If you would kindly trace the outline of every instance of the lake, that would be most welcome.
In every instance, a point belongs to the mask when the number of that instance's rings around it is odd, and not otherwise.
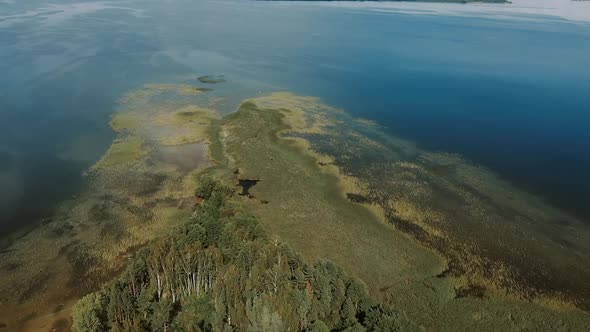
[[[0,196],[1,232],[7,234],[48,215],[53,205],[81,190],[81,173],[104,153],[113,137],[107,123],[119,95],[128,89],[152,82],[189,81],[202,74],[224,74],[232,84],[219,94],[230,98],[224,109],[231,112],[243,96],[276,90],[287,90],[318,97],[355,115],[380,122],[393,134],[407,138],[426,148],[454,152],[489,167],[507,179],[587,221],[590,216],[589,194],[590,144],[588,101],[590,94],[590,26],[587,22],[571,21],[553,16],[517,12],[499,17],[451,12],[462,5],[434,5],[448,10],[440,12],[402,8],[394,10],[386,5],[346,5],[236,1],[186,1],[158,2],[117,1],[99,2],[60,1],[56,4],[40,1],[21,3],[6,1],[0,3],[0,72],[0,181],[4,189]],[[510,7],[490,4],[477,14]]]
[[[0,225],[0,254],[4,255],[2,289],[23,283],[27,288],[1,294],[40,314],[56,302],[61,308],[114,275],[143,240],[152,238],[151,228],[134,228],[139,237],[122,248],[108,241],[129,230],[112,215],[163,213],[163,219],[178,221],[190,214],[191,186],[188,200],[166,202],[157,195],[167,176],[144,177],[144,169],[131,171],[135,177],[121,177],[138,188],[116,181],[121,174],[106,173],[99,177],[108,190],[94,192],[88,172],[108,152],[117,136],[109,124],[115,111],[133,111],[118,118],[121,129],[132,118],[142,139],[117,141],[120,149],[141,145],[152,136],[168,139],[183,135],[169,128],[174,119],[164,115],[167,106],[180,107],[195,130],[187,135],[206,135],[201,125],[212,118],[210,113],[165,99],[174,90],[189,103],[200,98],[191,86],[213,89],[205,94],[222,116],[235,111],[245,98],[259,97],[263,102],[271,92],[288,91],[298,95],[319,97],[322,103],[347,111],[334,117],[342,120],[338,143],[307,133],[314,150],[334,156],[333,163],[368,181],[374,191],[402,199],[404,184],[417,188],[428,181],[436,199],[431,207],[445,212],[448,232],[465,245],[474,240],[487,258],[521,268],[520,278],[541,290],[564,292],[588,308],[587,268],[590,218],[590,111],[590,2],[515,0],[514,4],[477,4],[297,2],[219,1],[26,1],[0,0]],[[178,167],[177,178],[198,165],[209,165],[206,144],[192,140],[190,145],[159,147],[150,161],[162,167]],[[83,255],[92,245],[104,250],[116,264],[113,272],[94,273],[94,261]],[[132,211],[125,195],[112,193],[118,189],[154,196]],[[405,200],[397,200],[392,215],[414,212]],[[353,141],[365,133],[384,139],[379,145]],[[69,280],[84,279],[85,273],[97,274],[95,284],[68,284]],[[204,75],[223,75],[223,84],[208,84],[197,79]],[[63,297],[43,302],[30,295],[53,292]],[[410,169],[425,171],[412,182],[401,176]],[[66,291],[46,287],[47,280],[65,282]],[[431,278],[445,284],[452,267]],[[392,156],[410,145],[413,158]],[[367,147],[352,157],[343,147]],[[289,94],[275,94],[293,102],[308,101]],[[446,247],[425,244],[442,252],[454,245],[448,236]],[[373,173],[381,161],[397,166]],[[150,93],[163,93],[164,100],[145,98]],[[427,311],[416,309],[434,321],[440,318]],[[420,294],[407,303],[426,303]],[[72,232],[72,224],[83,218],[80,228]],[[407,223],[395,227],[412,234]],[[432,306],[443,317],[455,317]],[[470,308],[469,299],[456,309]],[[481,219],[471,218],[486,207]],[[545,311],[539,310],[535,317],[543,319]],[[370,198],[352,195],[362,202]],[[502,310],[513,310],[503,302]],[[393,250],[389,243],[378,244]]]

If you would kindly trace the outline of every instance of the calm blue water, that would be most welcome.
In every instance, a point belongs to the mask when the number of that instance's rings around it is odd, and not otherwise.
[[[229,97],[224,110],[234,110],[239,100],[260,91],[287,90],[319,97],[358,116],[379,121],[393,134],[413,140],[425,148],[457,152],[496,171],[501,175],[557,205],[590,220],[590,153],[590,134],[587,129],[590,118],[590,25],[557,20],[493,19],[436,15],[411,15],[312,5],[241,1],[122,1],[88,2],[58,0],[54,2],[32,1],[25,3],[0,1],[0,185],[0,232],[5,233],[49,215],[54,204],[76,193],[83,185],[81,172],[103,155],[113,137],[107,122],[121,93],[146,83],[189,82],[203,74],[224,74],[230,82],[217,94]]]

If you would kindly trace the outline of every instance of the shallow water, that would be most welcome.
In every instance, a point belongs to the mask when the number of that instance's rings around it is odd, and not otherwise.
[[[155,157],[153,162],[170,165],[182,171],[188,172],[197,168],[205,168],[208,164],[208,158],[207,154],[208,148],[207,144],[203,143],[191,143],[193,144],[188,144],[172,146],[166,146],[162,147],[157,151],[155,153]]]
[[[170,2],[108,1],[60,1],[58,5],[42,1],[21,3],[6,1],[0,3],[0,132],[0,181],[4,189],[0,195],[0,231],[4,234],[49,215],[54,204],[77,192],[83,184],[81,173],[102,156],[113,138],[107,122],[122,92],[146,83],[175,82],[198,84],[199,75],[223,75],[227,82],[211,86],[221,101],[218,106],[225,112],[233,111],[241,99],[263,92],[283,89],[319,97],[360,117],[376,120],[395,134],[415,141],[426,148],[457,152],[489,167],[507,179],[588,221],[590,213],[587,203],[590,178],[587,171],[590,167],[587,97],[590,93],[590,27],[587,23],[531,14],[504,15],[500,18],[445,12],[425,15],[378,11],[370,7],[351,8],[329,5],[231,1],[174,1]]]

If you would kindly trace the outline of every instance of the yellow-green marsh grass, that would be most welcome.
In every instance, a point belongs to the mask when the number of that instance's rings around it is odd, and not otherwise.
[[[260,180],[249,191],[253,197],[243,199],[270,230],[310,257],[331,259],[365,281],[376,296],[397,306],[426,329],[467,330],[476,327],[484,330],[523,329],[547,330],[547,326],[561,325],[560,330],[577,329],[590,323],[588,315],[572,308],[571,301],[557,293],[544,294],[535,292],[535,280],[524,278],[516,268],[530,268],[519,257],[553,242],[545,236],[539,248],[521,238],[522,231],[538,236],[557,225],[551,219],[560,218],[576,223],[572,218],[547,206],[533,197],[512,187],[484,168],[470,164],[457,156],[420,150],[410,142],[383,134],[375,125],[349,119],[340,111],[321,104],[317,99],[280,93],[245,101],[238,112],[225,118],[220,137],[229,169],[239,173],[225,176],[235,183],[239,178]],[[541,250],[531,261],[548,258],[555,268],[559,259],[575,261],[583,258],[565,250],[556,255]],[[447,271],[443,260],[385,224],[384,219],[449,259]],[[368,201],[365,207],[345,200],[343,191],[364,196]],[[568,309],[556,312],[552,306],[542,306],[553,301]],[[559,231],[570,238],[575,235],[565,227]],[[582,250],[584,242],[572,242]]]
[[[138,160],[148,154],[147,148],[144,143],[144,141],[141,137],[133,136],[122,136],[124,137],[117,138],[103,157],[98,163],[93,166],[95,169],[127,164]]]
[[[376,126],[353,119],[340,112],[334,112],[332,108],[312,105],[314,98],[292,98],[287,94],[281,94],[279,98],[265,97],[262,104],[276,106],[276,111],[286,116],[285,124],[291,123],[286,138],[309,142],[299,144],[330,161],[330,166],[339,168],[341,173],[353,178],[361,190],[352,190],[351,194],[366,193],[366,202],[380,205],[388,219],[398,227],[453,261],[451,268],[476,275],[488,275],[488,283],[497,283],[516,297],[529,297],[548,292],[562,299],[562,292],[569,292],[571,300],[583,307],[588,304],[589,292],[583,281],[590,273],[587,255],[581,254],[590,252],[590,245],[584,240],[589,234],[589,228],[577,220],[503,181],[484,167],[470,164],[457,155],[424,151],[403,140],[382,134]],[[322,130],[310,131],[304,121],[289,120],[290,114],[297,114],[296,119],[321,118]],[[548,281],[544,276],[554,281],[558,278],[565,278],[561,286],[540,286]],[[573,269],[568,268],[569,274],[558,271],[566,260]],[[303,107],[309,107],[311,115],[300,116]],[[537,241],[528,241],[525,232],[529,233]],[[294,107],[297,111],[288,111],[288,107]],[[564,227],[563,222],[576,228]],[[334,118],[340,120],[336,127]],[[537,253],[529,258],[531,252]],[[287,106],[281,106],[283,100]],[[497,260],[503,264],[494,264]]]
[[[164,145],[179,145],[193,143],[208,140],[208,127],[212,119],[214,119],[214,111],[192,105],[180,108],[172,112],[159,114],[154,122],[161,127],[158,135],[160,143]]]
[[[111,119],[110,124],[111,128],[116,132],[121,132],[127,130],[132,130],[136,129],[141,125],[138,118],[137,114],[123,113],[119,112],[114,114]]]
[[[53,216],[1,253],[0,268],[2,272],[0,287],[0,322],[8,325],[9,330],[47,324],[45,317],[62,304],[68,304],[117,274],[125,266],[128,256],[136,249],[188,218],[194,205],[194,190],[198,173],[208,165],[207,143],[210,123],[214,116],[211,110],[193,106],[197,103],[208,104],[191,86],[156,85],[129,92],[123,100],[120,109],[113,116],[110,124],[117,136],[103,156],[87,173],[86,189],[57,208]],[[190,137],[185,140],[193,145],[176,145],[171,149],[163,144],[165,133],[176,130],[190,132]],[[198,155],[187,158],[182,154],[198,152]]]
[[[317,159],[298,143],[288,139],[279,138],[279,132],[292,129],[282,121],[287,116],[281,111],[260,109],[256,100],[243,103],[239,111],[223,119],[225,134],[222,139],[225,153],[229,158],[229,168],[240,170],[236,178],[252,178],[261,180],[250,191],[256,198],[244,200],[269,229],[312,259],[326,258],[334,261],[365,281],[375,295],[381,296],[381,289],[393,288],[403,280],[419,280],[432,277],[444,270],[444,262],[432,252],[419,246],[377,218],[375,213],[363,206],[348,201],[342,193],[343,182],[335,173],[322,171]],[[354,184],[348,183],[350,187],[358,187]]]

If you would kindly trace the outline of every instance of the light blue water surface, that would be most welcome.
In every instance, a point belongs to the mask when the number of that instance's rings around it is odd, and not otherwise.
[[[262,92],[282,90],[319,97],[358,116],[378,121],[393,134],[413,140],[424,148],[454,152],[489,167],[507,179],[556,205],[590,221],[590,106],[590,25],[555,19],[518,17],[499,19],[436,15],[413,15],[379,12],[361,8],[342,8],[303,4],[227,0],[221,1],[174,0],[166,1],[34,1],[20,2],[0,1],[0,188],[0,231],[1,235],[48,215],[57,202],[78,192],[84,184],[81,173],[107,150],[113,136],[107,124],[121,94],[146,83],[180,82],[198,84],[193,78],[207,74],[224,74],[228,82],[214,93],[228,98],[223,111],[233,111],[240,99]],[[79,142],[77,149],[72,149],[72,142]]]

